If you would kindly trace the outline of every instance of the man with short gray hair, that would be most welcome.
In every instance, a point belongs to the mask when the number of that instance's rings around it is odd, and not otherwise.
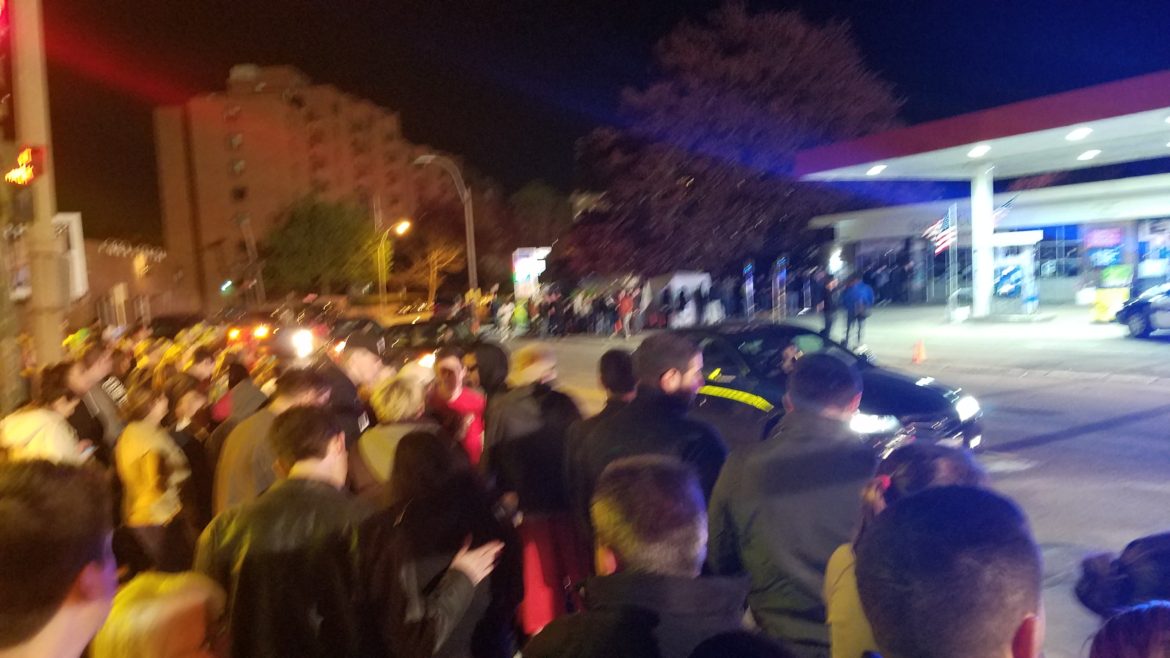
[[[525,658],[552,656],[596,657],[608,656],[657,656],[663,658],[686,658],[701,642],[716,635],[741,629],[748,588],[747,579],[699,577],[706,554],[707,524],[704,496],[691,469],[670,456],[645,455],[616,460],[604,470],[593,495],[591,513],[599,556],[598,576],[587,583],[584,611],[552,622],[525,647]]]

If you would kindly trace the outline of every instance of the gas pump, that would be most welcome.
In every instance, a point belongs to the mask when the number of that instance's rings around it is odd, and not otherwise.
[[[1092,321],[1107,323],[1114,320],[1117,312],[1130,297],[1134,274],[1133,266],[1124,262],[1124,229],[1115,227],[1090,229],[1086,233],[1085,247],[1091,273],[1096,285],[1095,298],[1092,313]]]

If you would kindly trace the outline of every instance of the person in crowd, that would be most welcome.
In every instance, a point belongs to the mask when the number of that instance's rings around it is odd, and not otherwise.
[[[593,417],[575,422],[569,428],[566,439],[567,469],[566,481],[569,488],[570,504],[578,535],[578,545],[588,550],[592,549],[593,542],[589,511],[590,499],[586,497],[591,489],[586,461],[586,442],[595,427],[621,410],[635,398],[637,382],[632,358],[629,352],[617,348],[604,353],[599,362],[599,375],[601,387],[606,393],[607,401],[603,410]]]
[[[1108,620],[1094,636],[1088,658],[1170,658],[1170,601],[1156,601],[1133,607],[1124,611]]]
[[[190,361],[185,370],[186,374],[191,375],[200,383],[201,388],[207,393],[216,367],[216,351],[208,346],[199,346],[192,351]]]
[[[327,357],[323,357],[316,368],[329,384],[330,390],[329,405],[345,432],[348,444],[351,448],[364,431],[375,422],[374,415],[364,400],[382,377],[384,372],[383,356],[385,347],[385,340],[379,336],[363,333],[356,333],[347,337],[338,365]]]
[[[727,455],[725,444],[715,429],[686,415],[703,381],[701,351],[692,341],[678,334],[662,333],[646,338],[632,355],[639,382],[636,397],[625,406],[597,423],[583,440],[582,461],[585,475],[573,484],[585,488],[573,494],[578,500],[591,500],[593,485],[610,462],[623,457],[645,454],[663,454],[677,457],[695,468],[705,495],[709,496]]]
[[[212,505],[214,478],[214,466],[208,457],[205,445],[208,435],[206,428],[200,426],[197,418],[206,408],[208,401],[198,380],[190,374],[182,373],[177,375],[168,383],[165,391],[171,412],[167,424],[173,441],[183,451],[190,473],[182,485],[180,491],[183,512],[193,532],[200,533],[212,517]]]
[[[190,473],[186,458],[163,424],[168,411],[167,398],[160,392],[148,387],[137,387],[128,393],[125,411],[128,423],[116,446],[117,473],[124,487],[123,508],[123,522],[153,569],[173,572],[185,570],[191,563],[193,543],[191,528],[180,514],[182,510],[181,490]]]
[[[105,624],[97,634],[90,648],[90,658],[219,658],[227,655],[223,642],[224,638],[218,631],[226,603],[225,593],[221,587],[204,575],[190,572],[178,574],[149,572],[138,575],[120,590],[114,598],[112,610]]]
[[[822,336],[827,339],[831,339],[833,327],[835,323],[838,310],[838,282],[835,277],[829,276],[824,280],[824,284],[821,300],[821,308],[824,323],[823,325]]]
[[[68,374],[72,364],[62,363],[43,368],[31,403],[0,420],[0,451],[8,460],[26,460],[41,459],[62,463],[81,463],[87,460],[94,449],[90,443],[79,441],[76,432],[67,420],[79,404],[79,400],[68,385]]]
[[[721,633],[742,629],[748,581],[741,578],[700,577],[706,550],[706,503],[692,470],[671,456],[646,455],[614,461],[601,476],[592,501],[591,512],[601,558],[597,576],[586,584],[585,611],[553,621],[526,646],[524,657],[573,656],[577,658],[631,656],[688,657],[699,644]]]
[[[840,295],[840,305],[844,308],[846,315],[846,331],[844,343],[848,345],[855,326],[856,326],[856,345],[862,345],[862,335],[865,321],[870,315],[875,304],[874,290],[857,275],[853,275],[848,280],[845,288]]]
[[[467,373],[465,384],[482,392],[486,400],[486,407],[489,411],[494,403],[500,396],[508,391],[509,355],[500,345],[488,342],[481,342],[463,356],[463,362]],[[489,414],[485,410],[485,416]]]
[[[966,487],[941,487],[926,490],[896,503],[876,518],[858,547],[856,573],[862,604],[883,658],[929,657],[934,658],[1039,658],[1044,638],[1044,614],[1041,599],[1042,562],[1026,517],[1013,502],[987,489]]]
[[[1121,553],[1101,553],[1088,556],[1082,561],[1082,573],[1075,586],[1075,594],[1082,605],[1104,619],[1108,619],[1135,605],[1155,600],[1170,600],[1170,533],[1165,532],[1139,538],[1129,542]]]
[[[134,367],[133,355],[127,350],[114,350],[111,355],[111,371],[101,383],[102,388],[113,401],[119,406],[123,404],[128,390],[129,376]]]
[[[392,507],[369,518],[361,527],[357,607],[362,613],[366,655],[509,658],[515,654],[513,631],[515,609],[522,596],[521,553],[514,529],[494,511],[490,496],[458,447],[427,433],[417,432],[402,437],[390,482]]]
[[[472,389],[465,386],[466,369],[463,362],[463,354],[458,348],[444,347],[437,350],[434,368],[436,375],[435,382],[428,400],[428,410],[439,422],[442,427],[462,445],[472,465],[478,465],[484,449],[484,413],[487,405],[484,396]]]
[[[235,658],[303,656],[314,657],[360,655],[357,619],[351,603],[354,592],[356,529],[367,514],[363,508],[342,491],[346,481],[348,458],[344,433],[333,414],[321,407],[292,407],[275,418],[267,437],[274,449],[283,478],[256,499],[219,514],[199,537],[194,569],[212,578],[228,592],[227,615],[232,654]]]
[[[524,336],[528,333],[529,329],[530,314],[528,300],[517,299],[513,305],[513,313],[511,318],[512,336]]]
[[[302,406],[322,407],[328,404],[331,392],[328,383],[314,370],[294,369],[282,374],[278,381],[276,393],[269,405],[244,420],[231,431],[224,443],[215,468],[213,506],[216,514],[221,514],[229,508],[255,499],[278,479],[273,465],[277,463],[277,456],[268,436],[278,416],[292,408]]]
[[[733,452],[715,487],[710,509],[709,565],[715,574],[749,573],[753,584],[749,604],[754,618],[762,630],[797,656],[824,656],[830,650],[822,592],[827,564],[835,549],[852,538],[858,497],[875,472],[876,455],[848,426],[858,407],[862,390],[860,375],[853,367],[829,354],[810,354],[799,359],[789,379],[784,400],[786,412],[778,427],[764,442]]]
[[[226,366],[227,391],[215,404],[211,411],[211,417],[214,423],[229,423],[233,426],[243,419],[257,412],[267,401],[267,397],[252,378],[248,368],[238,361],[232,361]]]
[[[516,306],[511,297],[507,297],[500,305],[495,315],[495,320],[498,332],[502,340],[507,340],[511,338],[512,332],[512,320]]]
[[[629,340],[632,334],[632,325],[634,313],[634,300],[632,294],[627,291],[623,290],[618,293],[618,299],[616,307],[617,315],[617,325],[610,337],[615,338],[622,335],[625,340]]]
[[[861,522],[853,542],[841,545],[832,555],[827,565],[824,586],[824,595],[833,658],[857,658],[866,652],[878,650],[869,625],[862,610],[855,573],[856,549],[877,516],[894,503],[928,488],[947,486],[985,486],[987,476],[969,452],[934,444],[910,444],[896,450],[878,465],[877,474],[866,486],[862,494]]]
[[[92,468],[36,460],[0,463],[0,564],[5,565],[0,571],[0,655],[10,658],[78,658],[106,618],[117,588],[117,568],[112,547],[112,513],[109,489],[101,472]]]
[[[100,384],[112,370],[112,361],[108,352],[102,347],[94,345],[86,349],[79,360],[72,363],[68,373],[67,382],[74,395],[81,401],[69,419],[81,440],[90,441],[96,450],[95,457],[108,466],[114,465],[113,452],[114,446],[124,428],[117,406]]]
[[[555,617],[567,612],[563,587],[566,582],[582,579],[587,570],[588,554],[579,550],[569,509],[565,472],[567,431],[570,426],[582,417],[573,399],[555,389],[556,357],[549,348],[539,344],[526,346],[514,353],[511,378],[512,389],[500,399],[488,420],[483,466],[501,496],[504,506],[523,515],[519,530],[525,553],[524,568],[525,595],[520,612],[522,630],[528,635],[534,634]]]
[[[394,468],[395,456],[400,440],[409,433],[420,431],[438,434],[442,432],[437,424],[424,418],[426,407],[426,395],[422,384],[412,378],[395,378],[389,384],[378,388],[371,399],[379,423],[365,431],[353,450],[349,454],[349,479],[352,490],[361,498],[377,505],[386,502],[387,485]]]

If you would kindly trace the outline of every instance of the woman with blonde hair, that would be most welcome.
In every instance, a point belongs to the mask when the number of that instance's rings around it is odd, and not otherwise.
[[[191,572],[172,574],[146,572],[136,577],[118,592],[107,620],[91,645],[90,658],[212,658],[226,655],[224,638],[220,632],[220,623],[225,612],[226,596],[218,584],[204,575]]]
[[[399,377],[383,384],[373,391],[369,400],[379,422],[365,431],[349,454],[351,487],[358,496],[377,504],[388,504],[384,494],[392,472],[398,444],[403,437],[412,432],[423,432],[439,436],[442,431],[436,423],[423,419],[426,408],[426,392],[423,383],[412,377]]]

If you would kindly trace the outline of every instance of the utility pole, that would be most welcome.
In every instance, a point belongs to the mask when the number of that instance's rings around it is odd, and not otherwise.
[[[18,339],[20,326],[16,305],[11,297],[12,293],[10,274],[9,250],[6,245],[0,244],[0,416],[13,412],[24,399],[24,388],[21,374],[22,360]],[[6,183],[0,182],[0,236],[6,241],[12,218],[12,198],[11,189]]]
[[[462,176],[458,166],[453,161],[446,157],[433,154],[424,154],[415,159],[414,166],[418,167],[433,164],[440,167],[450,175],[454,183],[464,210],[466,250],[466,256],[470,291],[478,291],[478,273],[475,240],[475,230],[472,203],[472,195]]]
[[[41,0],[21,0],[8,3],[11,28],[13,87],[17,141],[23,145],[43,148],[44,156],[43,166],[30,184],[33,204],[33,221],[27,232],[31,274],[31,297],[29,301],[29,313],[38,366],[54,363],[62,358],[63,327],[65,316],[62,245],[56,234],[53,218],[57,212],[52,157],[49,110]]]

